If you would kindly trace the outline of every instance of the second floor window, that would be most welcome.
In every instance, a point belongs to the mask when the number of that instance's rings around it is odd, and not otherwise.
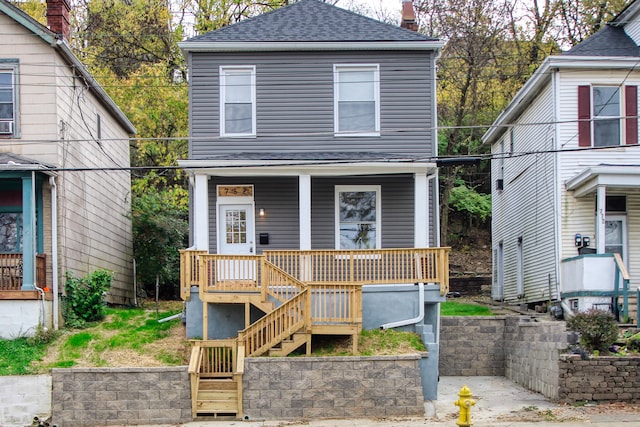
[[[246,67],[221,67],[220,72],[220,97],[221,101],[220,110],[220,132],[221,136],[256,136],[256,107],[255,84],[255,67]]]
[[[578,141],[580,147],[599,147],[618,146],[622,144],[637,144],[638,138],[637,97],[637,86],[632,85],[618,86],[595,85],[591,86],[578,86]]]
[[[335,111],[334,116],[335,130],[336,134],[353,135],[378,135],[380,127],[379,122],[379,65],[334,65],[334,83]]]
[[[593,121],[593,145],[597,147],[604,146],[620,145],[620,120],[621,113],[620,90],[618,86],[595,86],[592,88],[593,96],[593,109],[592,113]]]
[[[0,69],[0,136],[12,136],[15,131],[15,97],[14,74],[12,70],[6,70]]]

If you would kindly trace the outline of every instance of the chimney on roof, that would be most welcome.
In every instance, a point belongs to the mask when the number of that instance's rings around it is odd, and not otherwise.
[[[62,35],[63,38],[68,39],[70,30],[70,13],[71,7],[69,1],[71,0],[46,0],[47,6],[47,20],[49,29],[54,33]]]
[[[410,30],[414,31],[418,31],[418,25],[416,22],[415,14],[413,6],[412,0],[402,0],[402,18],[401,27]]]

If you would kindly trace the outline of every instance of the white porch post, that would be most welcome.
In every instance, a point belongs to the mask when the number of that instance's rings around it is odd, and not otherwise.
[[[428,202],[428,182],[426,173],[416,173],[414,176],[414,248],[429,247],[428,230],[428,221],[429,217]]]
[[[196,174],[193,191],[194,201],[193,221],[194,245],[197,250],[209,250],[209,244],[208,201],[208,176],[203,174]]]
[[[300,250],[311,250],[311,175],[299,175],[299,219],[300,229],[299,234],[300,246]]]
[[[605,253],[605,228],[606,200],[606,187],[602,185],[597,186],[596,201],[597,205],[596,214],[596,231],[597,253],[601,254]]]

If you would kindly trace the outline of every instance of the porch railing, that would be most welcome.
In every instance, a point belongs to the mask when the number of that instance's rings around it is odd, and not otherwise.
[[[447,294],[449,287],[449,277],[448,264],[449,248],[418,248],[416,249],[393,249],[345,251],[335,250],[305,251],[266,251],[261,255],[206,255],[201,251],[181,251],[181,289],[183,289],[183,299],[187,299],[189,286],[200,285],[200,292],[220,291],[225,292],[268,292],[262,286],[262,281],[273,283],[280,281],[286,282],[290,279],[282,276],[283,273],[305,284],[370,284],[439,283],[441,295]],[[267,260],[282,272],[265,271],[263,259]],[[271,275],[266,281],[264,274]],[[273,275],[281,274],[280,280]]]
[[[20,253],[0,253],[0,290],[7,291],[18,291],[22,290],[23,280],[23,255]],[[35,259],[36,265],[36,285],[41,288],[47,288],[46,275],[46,254],[37,254]]]

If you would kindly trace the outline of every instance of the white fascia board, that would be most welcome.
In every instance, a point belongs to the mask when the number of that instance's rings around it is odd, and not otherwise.
[[[640,187],[638,176],[640,176],[640,166],[632,165],[627,166],[597,166],[587,168],[574,177],[568,180],[566,184],[567,190],[574,191],[574,196],[578,198],[591,193],[596,190],[598,186],[637,188]]]
[[[443,47],[445,42],[439,41],[394,41],[388,42],[383,41],[375,42],[207,42],[203,41],[195,42],[191,42],[187,41],[178,43],[183,52],[239,52],[246,51],[250,52],[265,51],[322,51],[367,50],[433,50],[440,51]]]
[[[520,115],[550,79],[552,75],[552,70],[557,69],[592,70],[639,69],[639,57],[598,56],[551,56],[546,58],[540,66],[517,93],[509,104],[493,123],[490,129],[483,135],[482,140],[484,144],[492,144],[497,141],[506,130],[505,125],[513,122],[516,117]]]
[[[426,162],[357,162],[343,163],[310,161],[306,163],[298,161],[235,161],[179,160],[178,165],[190,172],[207,174],[219,176],[297,176],[301,175],[322,176],[340,176],[419,173],[434,174],[437,170],[436,163]]]

